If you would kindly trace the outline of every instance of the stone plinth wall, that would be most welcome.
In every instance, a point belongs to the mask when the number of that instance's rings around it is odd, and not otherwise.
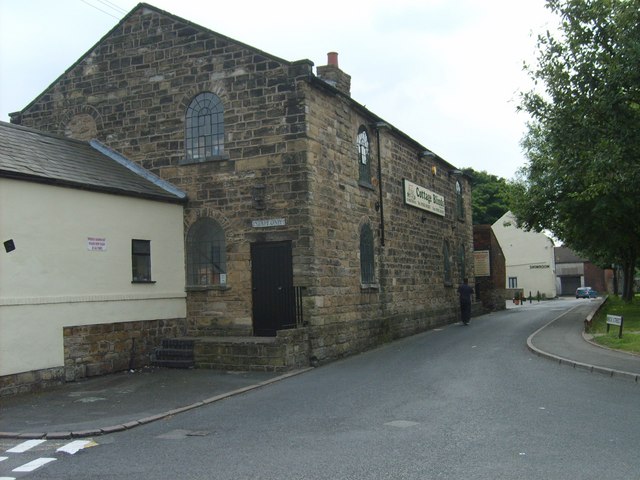
[[[64,369],[66,381],[73,381],[81,378],[107,374],[130,369],[137,369],[150,364],[150,357],[156,347],[160,345],[162,339],[176,337],[184,327],[185,319],[172,319],[168,320],[155,320],[64,327],[64,352],[65,362]]]
[[[413,314],[400,315],[384,319],[373,319],[344,323],[337,323],[309,329],[310,358],[312,363],[324,363],[365,351],[388,342],[416,334],[454,322],[458,319],[454,308],[442,308],[430,311],[417,312]]]
[[[258,337],[194,337],[194,359],[197,367],[231,371],[236,370],[280,372],[310,366],[315,366],[362,352],[391,341],[409,336],[457,321],[457,314],[454,308],[444,308],[424,311],[409,315],[400,315],[392,318],[364,320],[278,331],[277,337],[270,338]]]
[[[65,371],[63,367],[56,367],[54,368],[25,372],[0,377],[0,397],[24,393],[28,393],[42,390],[65,383]]]
[[[309,360],[308,331],[305,328],[279,331],[277,337],[204,337],[194,338],[194,358],[197,367],[233,371],[256,371],[281,372],[308,366]]]

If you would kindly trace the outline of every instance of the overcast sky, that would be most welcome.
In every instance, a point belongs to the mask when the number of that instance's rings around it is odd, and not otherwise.
[[[519,143],[525,131],[526,115],[516,112],[520,91],[528,89],[530,82],[522,69],[524,61],[534,61],[536,36],[556,21],[544,7],[544,0],[334,0],[311,2],[296,0],[149,0],[148,3],[207,28],[289,61],[309,59],[317,66],[327,64],[327,52],[338,51],[340,68],[352,76],[351,92],[353,99],[459,168],[470,167],[509,179],[526,162]],[[86,52],[139,2],[132,0],[0,0],[0,120],[8,121],[8,114],[22,109]]]

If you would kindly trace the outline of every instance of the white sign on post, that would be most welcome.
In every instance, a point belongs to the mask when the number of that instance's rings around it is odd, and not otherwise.
[[[618,338],[622,338],[623,322],[623,318],[622,316],[612,315],[607,315],[606,325],[607,324],[606,332],[609,333],[610,325],[620,326],[619,327],[619,331]]]
[[[607,324],[612,325],[620,326],[622,323],[622,316],[611,315],[607,315]]]

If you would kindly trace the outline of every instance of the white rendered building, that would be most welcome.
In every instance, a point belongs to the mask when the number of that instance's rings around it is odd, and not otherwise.
[[[0,122],[0,261],[0,395],[29,390],[35,384],[54,384],[67,380],[125,369],[148,353],[148,348],[157,344],[156,337],[184,321],[186,316],[183,227],[183,193],[96,142],[80,142]]]
[[[553,240],[543,233],[528,231],[518,228],[515,216],[511,212],[507,212],[491,226],[504,254],[506,266],[506,289],[521,289],[527,298],[530,294],[535,298],[538,292],[548,298],[553,298],[557,297]]]

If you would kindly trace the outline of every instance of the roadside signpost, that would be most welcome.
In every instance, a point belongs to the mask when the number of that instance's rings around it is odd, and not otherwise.
[[[622,316],[612,315],[607,315],[607,321],[606,319],[607,328],[606,330],[608,334],[611,325],[619,326],[619,333],[618,338],[622,338],[623,322],[623,318]]]

